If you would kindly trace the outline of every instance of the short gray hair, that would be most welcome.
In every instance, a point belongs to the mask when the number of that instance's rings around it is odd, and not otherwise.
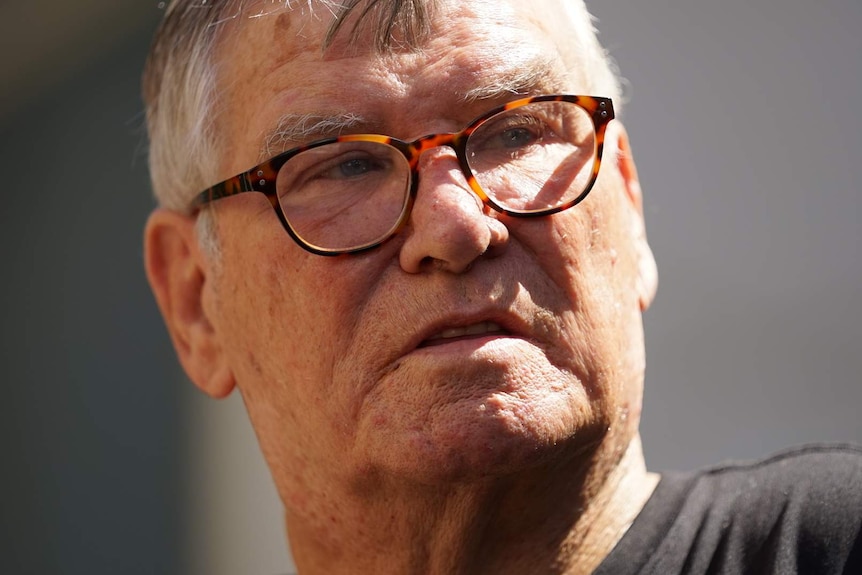
[[[150,144],[149,163],[153,189],[160,206],[186,213],[194,195],[214,183],[211,179],[217,173],[220,148],[216,134],[218,72],[213,57],[222,25],[239,17],[244,9],[244,0],[171,0],[153,41],[143,76],[143,92]],[[324,43],[324,49],[344,26],[347,16],[357,10],[351,33],[352,40],[369,27],[373,33],[375,48],[381,51],[389,50],[397,33],[399,48],[418,47],[430,31],[429,14],[435,0],[306,0],[310,11],[314,4],[324,5],[334,16]],[[619,83],[613,64],[597,40],[592,20],[582,0],[561,0],[574,28],[573,34],[587,68],[586,75],[591,88],[615,99],[619,106]],[[292,3],[300,0],[266,0],[290,8]]]

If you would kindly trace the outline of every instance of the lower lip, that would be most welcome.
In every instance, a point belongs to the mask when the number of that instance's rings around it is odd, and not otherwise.
[[[453,351],[457,348],[477,348],[497,340],[510,339],[514,336],[509,334],[499,333],[483,333],[485,334],[470,335],[451,338],[436,339],[422,342],[416,351],[433,350],[440,350]]]

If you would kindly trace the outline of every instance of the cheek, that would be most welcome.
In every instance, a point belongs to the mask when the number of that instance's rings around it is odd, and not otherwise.
[[[280,228],[238,245],[224,245],[222,251],[222,270],[215,287],[217,295],[216,328],[240,389],[251,413],[259,405],[267,404],[280,411],[279,416],[288,416],[292,406],[315,401],[316,390],[308,381],[327,382],[327,368],[333,363],[332,353],[340,346],[340,334],[333,326],[334,319],[342,313],[333,296],[337,288],[316,263],[286,245],[289,240]]]
[[[556,289],[561,293],[567,307],[562,315],[567,347],[564,351],[572,354],[571,360],[591,387],[595,397],[603,397],[612,403],[626,400],[627,390],[638,381],[638,366],[643,364],[641,315],[637,289],[636,247],[631,236],[625,194],[618,188],[605,186],[596,190],[583,203],[568,211],[554,216],[540,254],[544,267]]]
[[[595,189],[586,200],[571,210],[563,213],[557,231],[560,253],[554,255],[564,262],[563,271],[566,277],[562,281],[570,286],[569,295],[585,313],[596,314],[611,322],[616,322],[630,309],[639,310],[637,283],[637,243],[632,234],[631,213],[634,208],[630,205],[623,183],[615,170],[600,178]],[[615,327],[620,328],[622,324],[617,323]]]
[[[220,335],[248,411],[263,444],[271,443],[270,451],[291,449],[286,444],[298,445],[316,436],[330,436],[336,439],[350,434],[350,415],[359,390],[344,379],[355,377],[363,364],[350,373],[341,373],[338,366],[361,345],[361,338],[357,331],[358,320],[375,290],[382,260],[374,257],[328,258],[309,254],[294,246],[277,223],[240,247],[223,246],[224,269],[218,285]],[[327,449],[315,446],[323,457]]]
[[[345,303],[353,298],[356,282],[347,282],[345,273],[327,273],[326,265],[336,263],[326,259],[304,263],[298,258],[276,255],[266,258],[235,257],[225,249],[224,272],[218,287],[218,330],[245,405],[266,461],[277,477],[285,478],[277,486],[284,501],[294,492],[306,493],[305,487],[324,483],[316,470],[337,467],[338,458],[350,448],[351,428],[343,415],[351,403],[350,390],[333,382],[333,366],[349,344],[351,307]],[[264,251],[246,252],[263,256]]]
[[[644,357],[643,329],[638,287],[638,262],[636,238],[632,234],[631,218],[633,210],[621,188],[608,187],[601,192],[615,195],[616,202],[609,202],[601,209],[590,212],[590,240],[579,282],[580,293],[586,293],[592,310],[587,315],[597,345],[602,345],[602,363],[608,373],[609,416],[614,424],[634,431],[639,419],[645,362]]]

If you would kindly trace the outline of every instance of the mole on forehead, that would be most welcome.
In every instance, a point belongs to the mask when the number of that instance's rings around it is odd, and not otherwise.
[[[235,50],[245,55],[258,54],[269,61],[268,68],[274,69],[292,61],[301,54],[310,50],[320,50],[330,21],[333,16],[331,12],[319,6],[314,6],[318,1],[277,0],[256,1],[246,5],[240,3],[236,11],[223,21],[224,27],[220,33],[219,48],[224,57],[230,57]]]

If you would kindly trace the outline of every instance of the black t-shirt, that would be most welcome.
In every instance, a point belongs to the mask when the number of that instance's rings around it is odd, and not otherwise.
[[[765,575],[769,574],[862,575],[862,446],[808,446],[795,449],[756,463],[730,464],[690,474],[665,474],[651,497],[628,531],[593,575],[669,575],[680,574]]]

